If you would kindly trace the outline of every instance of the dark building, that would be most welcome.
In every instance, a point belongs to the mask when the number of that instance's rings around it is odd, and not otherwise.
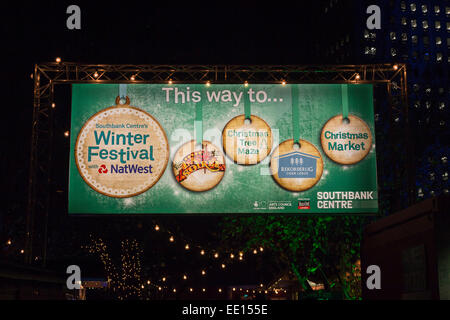
[[[394,175],[402,175],[401,170],[396,168],[396,164],[407,168],[404,162],[413,161],[408,169],[415,179],[414,194],[415,201],[448,193],[449,118],[450,90],[449,84],[450,10],[450,1],[444,0],[427,1],[423,0],[384,0],[372,1],[350,0],[325,0],[317,3],[315,16],[321,16],[322,27],[316,31],[315,55],[320,63],[339,64],[359,64],[382,63],[407,63],[407,76],[408,102],[407,113],[393,118],[394,126],[386,126],[389,110],[385,94],[378,94],[376,90],[374,98],[376,110],[378,150],[378,159],[383,161],[382,157],[391,157],[383,162],[392,164],[392,172],[382,173],[380,189],[381,195],[391,193],[390,189],[399,187]],[[395,130],[409,125],[410,132],[409,139],[412,140],[414,153],[407,159],[396,141],[397,146],[390,146],[388,141]],[[366,13],[369,5],[376,5],[380,8],[381,18],[381,29],[368,30],[366,23],[371,14]],[[402,190],[399,195],[400,204],[387,209],[389,212],[407,206],[406,195],[408,190]],[[389,104],[395,108],[398,102],[395,98]],[[381,150],[390,148],[391,152]],[[396,148],[400,150],[392,152]]]

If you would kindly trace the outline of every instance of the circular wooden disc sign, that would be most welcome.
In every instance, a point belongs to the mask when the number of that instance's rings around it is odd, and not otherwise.
[[[300,148],[295,148],[294,140],[290,139],[283,142],[276,148],[272,154],[270,166],[272,175],[276,182],[282,187],[288,190],[296,192],[307,190],[314,186],[321,178],[323,170],[323,161],[320,153],[316,147],[308,141],[300,140]]]
[[[343,120],[342,115],[337,115],[329,120],[324,126],[321,133],[321,140],[322,148],[329,158],[338,163],[346,165],[354,164],[364,159],[371,149],[372,143],[372,135],[369,127],[363,120],[356,116],[352,115],[348,115],[348,121]]]
[[[122,198],[134,196],[144,192],[153,186],[160,178],[166,168],[169,156],[169,151],[167,138],[163,129],[157,121],[149,114],[135,107],[129,106],[129,99],[122,105],[117,96],[116,105],[102,110],[91,117],[84,125],[78,135],[75,147],[75,159],[80,175],[89,186],[100,193],[111,197]]]
[[[246,122],[245,115],[239,115],[228,122],[223,130],[222,136],[224,149],[227,155],[236,163],[246,165],[250,165],[257,164],[270,154],[272,146],[272,134],[269,125],[262,119],[253,115]]]
[[[203,141],[201,145],[197,144],[195,140],[191,140],[180,147],[175,154],[172,165],[174,174],[177,181],[184,187],[189,190],[198,192],[210,190],[221,181],[224,175],[226,166],[224,156],[220,149],[209,141]]]

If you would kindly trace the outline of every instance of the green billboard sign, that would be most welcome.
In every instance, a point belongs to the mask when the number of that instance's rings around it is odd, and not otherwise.
[[[378,205],[372,84],[188,84],[73,84],[70,141],[69,214],[230,214],[234,213],[315,214],[377,213]]]

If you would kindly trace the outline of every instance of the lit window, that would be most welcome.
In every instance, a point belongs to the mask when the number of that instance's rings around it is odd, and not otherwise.
[[[423,38],[423,42],[425,46],[428,46],[429,44],[429,37],[428,36],[424,36]]]
[[[438,62],[442,62],[442,57],[443,57],[442,53],[438,52],[436,55],[436,61]]]
[[[401,1],[400,6],[402,11],[405,11],[406,9],[406,5],[405,1]]]
[[[411,38],[413,44],[417,44],[418,43],[418,39],[417,35],[412,35]]]
[[[370,52],[370,51],[369,47],[365,47],[365,50],[364,52],[367,56]]]
[[[366,30],[364,32],[364,38],[367,39],[369,38],[369,32],[370,31]]]
[[[412,19],[411,22],[411,26],[412,28],[416,28],[417,26],[417,20],[416,19]]]
[[[425,19],[422,23],[422,25],[424,29],[428,29],[429,25],[428,26],[428,21],[426,20]]]
[[[376,54],[376,47],[371,47],[370,52],[373,56],[374,55]]]
[[[426,101],[425,104],[426,109],[430,109],[431,107],[431,102],[430,101]]]
[[[448,7],[446,7],[446,15],[450,15],[450,6]]]
[[[439,105],[439,110],[443,110],[445,107],[445,103],[444,102],[440,102]]]
[[[423,13],[427,13],[428,10],[427,5],[423,5],[421,6],[422,10]]]
[[[436,45],[441,45],[442,43],[442,41],[440,37],[436,37]]]
[[[410,10],[413,12],[417,11],[416,10],[416,4],[415,3],[411,3],[410,6]]]
[[[450,31],[450,22],[447,22],[446,25],[447,31]]]
[[[406,42],[408,38],[406,33],[402,33],[401,36],[401,40],[405,42]]]
[[[441,24],[440,21],[435,21],[435,29],[438,30],[441,28]]]
[[[391,56],[394,57],[397,55],[397,50],[395,48],[391,48]]]
[[[413,87],[414,91],[417,92],[418,92],[420,88],[419,84],[414,84]]]
[[[431,87],[427,87],[425,90],[425,93],[429,95],[430,95],[432,90]],[[426,107],[428,108],[431,106],[431,102],[427,101],[427,105],[428,104],[430,105]]]
[[[394,32],[390,32],[390,38],[392,41],[396,40],[396,33]]]
[[[402,17],[401,19],[401,23],[404,27],[405,26],[407,25],[407,21],[405,17]]]
[[[434,8],[435,13],[438,14],[440,13],[440,7],[437,5],[435,5]]]

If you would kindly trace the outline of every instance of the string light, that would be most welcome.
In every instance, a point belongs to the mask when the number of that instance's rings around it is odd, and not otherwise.
[[[97,71],[95,71],[94,75],[93,73],[94,78],[97,78],[99,75]]]
[[[174,237],[172,236],[170,236],[169,240],[170,242],[174,242]]]
[[[159,225],[155,225],[155,228],[153,228],[157,231],[161,230],[160,229]]]
[[[11,245],[12,243],[12,242],[9,238],[7,241],[7,245]]]
[[[232,259],[234,259],[234,254],[232,252],[230,255],[231,260]]]
[[[193,292],[193,288],[190,288],[189,291],[192,292]]]
[[[214,255],[214,259],[215,257],[217,259],[219,256],[218,252],[217,254],[216,252]]]
[[[186,250],[189,250],[189,244],[186,244],[185,247]]]
[[[187,275],[183,275],[183,279],[186,280],[187,280]]]
[[[223,264],[220,266],[224,269],[226,267],[225,264]]]
[[[173,84],[173,81],[170,79],[169,78],[168,84],[171,85]]]
[[[265,250],[263,249],[265,248],[261,247],[258,249],[262,252]]]
[[[257,250],[255,248],[253,251],[254,254],[257,254]]]
[[[211,84],[209,80],[206,82],[206,86],[209,87]]]
[[[286,85],[286,81],[284,80],[280,83],[284,86]]]
[[[202,249],[200,252],[201,255],[204,255],[205,253],[206,252]]]
[[[64,134],[65,137],[69,137],[70,133],[69,131],[65,131]]]
[[[162,287],[159,286],[158,289],[160,292],[162,289]]]
[[[173,292],[176,293],[176,289],[174,287]]]
[[[53,102],[51,105],[52,108],[55,108],[56,106],[55,102],[54,104]]]
[[[151,284],[150,280],[148,280],[147,283],[149,286]]]
[[[236,288],[231,289],[234,291],[236,291]]]
[[[201,272],[202,275],[205,275],[206,273],[205,269],[204,271],[203,269]]]
[[[23,249],[19,251],[21,252],[19,253],[24,254],[24,250]]]
[[[61,61],[61,58],[59,57],[58,57],[54,60],[58,63],[62,62]]]
[[[204,292],[206,292],[206,289],[204,288],[201,290]]]
[[[166,281],[166,277],[163,277],[162,280],[164,283]]]
[[[244,84],[245,87],[248,87],[248,81],[245,81]]]
[[[355,79],[356,77],[356,80],[360,80],[360,76],[357,72]]]
[[[398,70],[399,67],[396,63],[393,67],[394,70]]]
[[[135,81],[135,75],[132,75],[130,78],[131,81]]]
[[[219,287],[218,292],[221,293],[222,291],[221,287],[220,289]]]

